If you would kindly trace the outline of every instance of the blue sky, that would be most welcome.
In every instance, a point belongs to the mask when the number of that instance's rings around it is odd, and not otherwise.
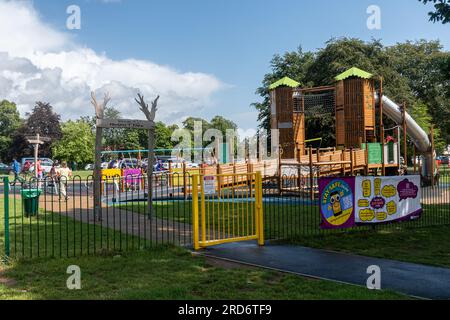
[[[269,62],[273,54],[294,50],[300,45],[307,51],[322,47],[332,37],[355,37],[367,40],[374,38],[380,39],[387,45],[407,40],[424,39],[440,39],[446,50],[450,50],[450,25],[434,24],[428,21],[427,12],[431,9],[415,0],[350,0],[334,1],[330,0],[300,1],[286,0],[281,3],[264,0],[199,0],[165,1],[132,0],[110,1],[93,0],[65,1],[35,0],[33,4],[41,19],[60,32],[69,33],[72,40],[116,60],[133,59],[146,60],[175,69],[181,73],[198,72],[214,76],[227,85],[212,93],[204,109],[200,108],[196,115],[209,118],[218,113],[234,120],[243,129],[256,127],[256,114],[249,104],[260,99],[254,93],[264,74],[269,71]],[[82,30],[68,31],[65,27],[67,17],[66,8],[72,4],[80,5],[82,15]],[[381,7],[382,30],[370,30],[366,27],[367,7],[374,4]]]

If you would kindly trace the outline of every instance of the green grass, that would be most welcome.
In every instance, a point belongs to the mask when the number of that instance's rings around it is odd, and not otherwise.
[[[445,267],[450,268],[450,226],[437,226],[431,227],[395,230],[382,230],[358,232],[353,232],[331,235],[311,237],[299,237],[289,242],[294,244],[311,247],[344,252],[361,255],[398,260],[409,262]]]
[[[170,247],[154,247],[148,251],[138,248],[120,253],[113,250],[119,248],[118,242],[122,243],[124,250],[126,236],[99,226],[87,225],[55,213],[40,212],[39,219],[31,218],[22,219],[21,209],[13,211],[14,206],[21,208],[20,199],[11,200],[11,250],[13,256],[7,265],[0,266],[0,299],[404,299],[408,297],[393,292],[385,291],[374,292],[361,287],[311,279],[261,269],[239,268],[228,269],[212,265],[202,257],[193,256],[185,249]],[[82,290],[70,290],[66,289],[67,267],[74,264],[80,266],[82,277]],[[4,246],[4,226],[1,218],[0,223],[0,247]],[[53,219],[53,233],[49,223],[46,227],[44,221]],[[3,200],[0,196],[0,212],[4,213]],[[89,246],[91,255],[83,255]],[[90,242],[80,240],[85,239],[90,235]],[[93,253],[94,243],[98,249]],[[116,246],[112,243],[115,234]],[[44,245],[46,236],[48,247]],[[103,243],[99,238],[103,234]],[[36,258],[38,251],[41,257]],[[106,240],[107,233],[111,236]]]
[[[0,277],[10,279],[10,286],[0,284],[0,299],[190,299],[209,300],[207,299],[404,299],[408,297],[388,291],[373,291],[361,287],[305,278],[256,268],[236,268],[226,269],[220,266],[214,266],[202,257],[193,256],[185,250],[178,248],[160,247],[147,251],[130,252],[119,256],[109,255],[68,259],[39,259],[17,262],[7,267]],[[66,285],[67,276],[66,271],[68,266],[73,264],[81,267],[81,290],[67,290]]]
[[[91,170],[80,170],[78,171],[73,171],[73,177],[79,177],[83,180],[86,180],[89,176],[91,180],[94,172]]]
[[[317,207],[303,205],[266,203],[264,207],[265,223],[264,221],[266,239],[275,239],[300,245],[339,251],[363,255],[393,259],[439,266],[450,267],[450,214],[448,205],[424,205],[424,216],[415,222],[399,223],[388,225],[381,225],[374,228],[368,227],[360,227],[346,231],[338,230],[319,230],[320,216]],[[191,202],[171,202],[157,201],[155,205],[155,213],[159,218],[187,223],[191,223]],[[124,205],[126,210],[142,213],[146,212],[145,204],[138,203]],[[237,210],[230,209],[230,216],[235,215]],[[228,215],[224,215],[221,221],[229,221]],[[218,216],[216,214],[215,225],[220,226],[217,221]]]
[[[42,208],[37,216],[25,217],[22,210],[22,202],[20,198],[15,199],[10,196],[9,226],[10,240],[10,251],[11,257],[18,258],[27,258],[47,256],[52,257],[70,257],[97,252],[112,251],[118,251],[133,248],[138,248],[148,244],[142,239],[108,228],[82,222],[55,212],[45,212]],[[4,253],[5,230],[4,225],[4,198],[0,195],[0,211],[1,215],[0,224],[0,255]]]

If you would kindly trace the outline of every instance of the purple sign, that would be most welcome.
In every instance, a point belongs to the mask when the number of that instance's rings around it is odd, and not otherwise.
[[[412,182],[407,179],[403,179],[397,186],[397,189],[400,200],[400,201],[405,200],[409,198],[415,199],[417,197],[418,193],[418,186],[417,186]]]
[[[142,174],[141,169],[124,169],[123,172],[124,180],[127,185],[138,185],[141,183],[142,179]]]
[[[386,202],[384,198],[380,197],[376,197],[371,200],[370,205],[373,209],[382,209],[384,206]]]
[[[319,204],[322,220],[320,227],[323,229],[331,229],[350,228],[355,225],[355,216],[354,207],[355,199],[354,195],[355,181],[355,177],[345,177],[341,178],[319,178]]]

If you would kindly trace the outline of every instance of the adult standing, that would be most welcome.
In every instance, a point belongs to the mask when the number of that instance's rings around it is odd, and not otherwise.
[[[60,168],[58,170],[57,168],[57,173],[59,180],[59,189],[60,193],[59,198],[61,201],[61,196],[63,196],[66,202],[69,198],[67,195],[67,185],[69,180],[72,176],[72,170],[67,166],[67,162],[63,161]]]

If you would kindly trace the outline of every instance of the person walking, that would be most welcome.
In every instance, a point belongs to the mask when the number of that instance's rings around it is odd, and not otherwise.
[[[59,189],[60,193],[59,198],[61,201],[61,196],[63,196],[66,202],[69,198],[67,195],[67,187],[68,181],[72,176],[72,170],[67,166],[67,162],[63,161],[61,164],[61,166],[57,171],[57,175],[59,179]]]
[[[59,194],[58,191],[59,179],[57,169],[57,162],[54,162],[49,172],[49,178],[51,179],[52,185],[54,192],[54,194]]]
[[[20,168],[21,170],[20,165],[16,158],[14,158],[13,161],[12,166],[14,174],[15,178],[14,176],[14,181],[16,181],[20,180],[19,178],[20,170]]]

